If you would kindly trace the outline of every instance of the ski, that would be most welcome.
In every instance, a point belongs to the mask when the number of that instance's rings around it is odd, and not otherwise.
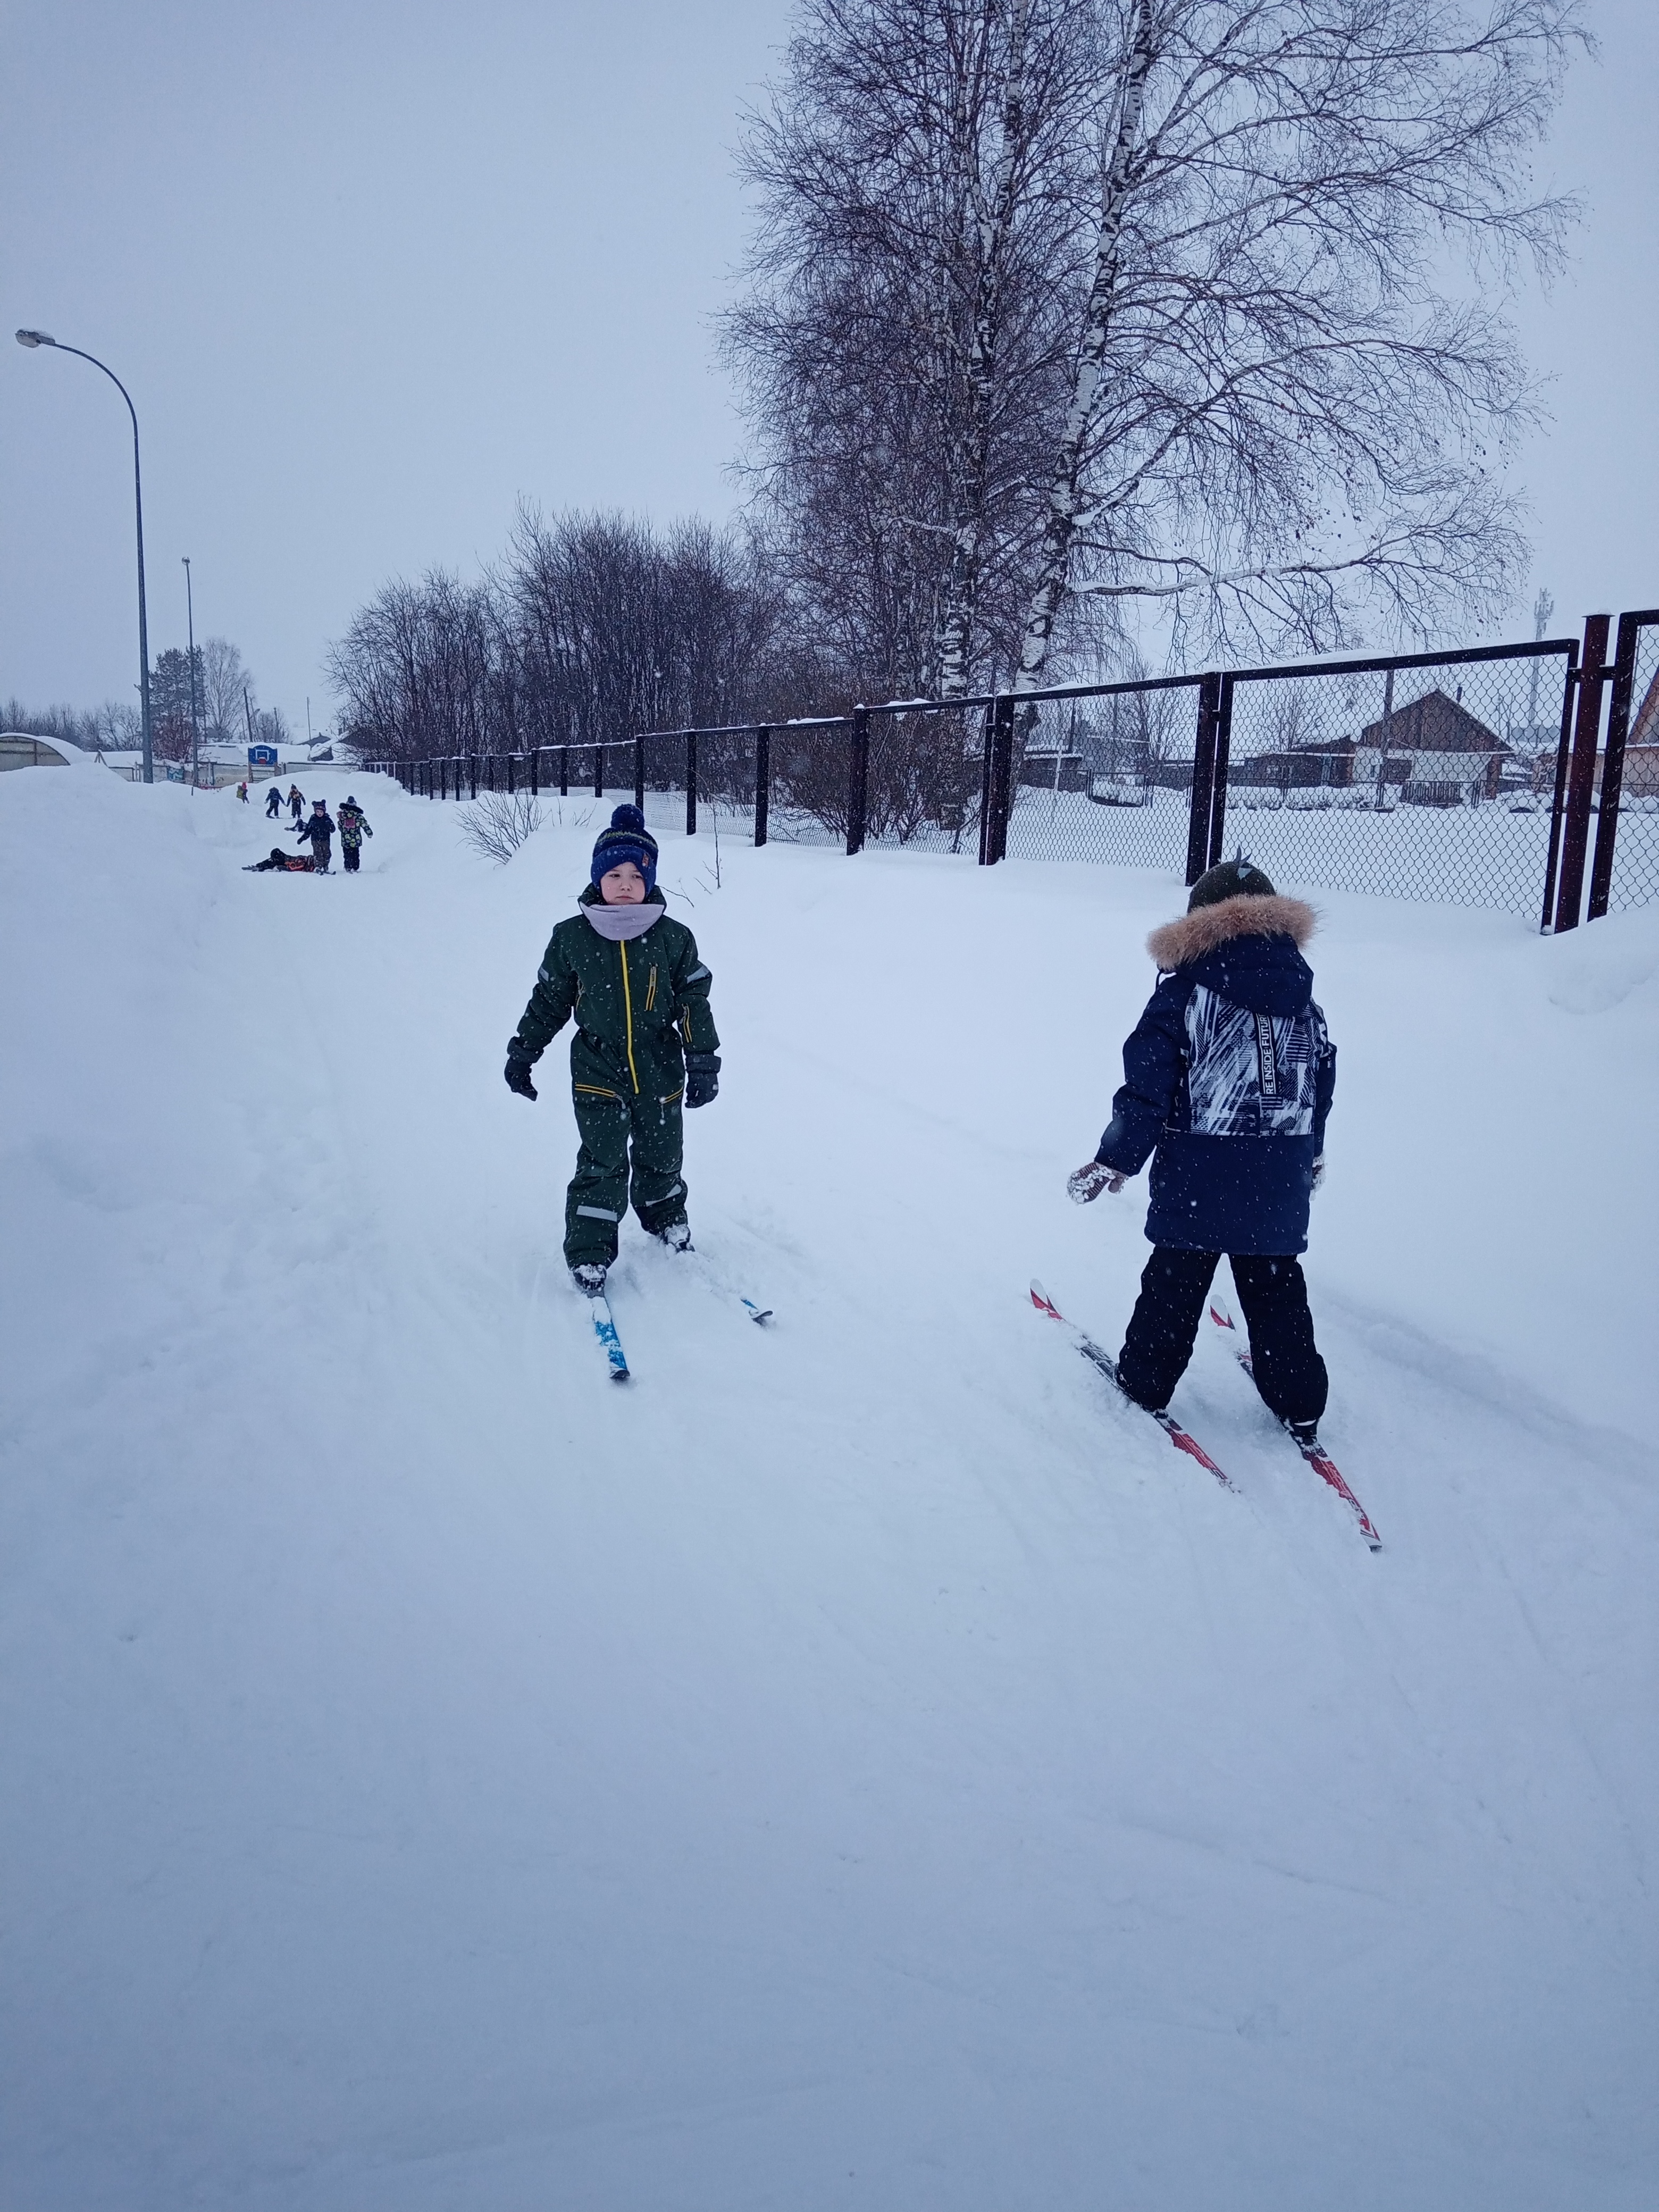
[[[601,1291],[591,1297],[592,1317],[595,1334],[608,1361],[611,1381],[624,1382],[631,1378],[622,1344],[606,1298]]]
[[[732,1297],[740,1304],[751,1322],[763,1325],[774,1320],[774,1310],[770,1306],[763,1307],[747,1296],[735,1291],[719,1272],[711,1265],[707,1255],[688,1242],[682,1245],[665,1247],[678,1257],[690,1261],[706,1286],[722,1297]]]
[[[1368,1515],[1330,1455],[1317,1440],[1304,1441],[1284,1422],[1279,1423],[1306,1462],[1338,1495],[1352,1513],[1369,1547],[1374,1553],[1382,1550],[1382,1540]],[[1243,1340],[1225,1301],[1212,1294],[1207,1304],[1211,1321],[1222,1332],[1241,1369],[1255,1381],[1253,1358],[1247,1344]]]
[[[1129,1404],[1138,1404],[1123,1393],[1115,1363],[1103,1349],[1063,1316],[1036,1280],[1031,1281],[1030,1292],[1032,1304],[1039,1310],[1072,1330],[1079,1352],[1110,1380]],[[1155,1412],[1137,1406],[1161,1427],[1175,1449],[1193,1457],[1218,1480],[1221,1486],[1237,1495],[1237,1486],[1197,1441],[1167,1410]]]

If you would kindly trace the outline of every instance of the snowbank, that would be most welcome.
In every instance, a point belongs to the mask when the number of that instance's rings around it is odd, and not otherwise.
[[[1331,1160],[1308,1265],[1334,1392],[1325,1431],[1389,1545],[1378,1559],[1275,1433],[1218,1346],[1202,1344],[1176,1403],[1242,1485],[1231,1498],[1124,1407],[1024,1300],[1030,1274],[1113,1343],[1144,1258],[1139,1201],[1070,1206],[1062,1178],[1093,1147],[1151,970],[1139,944],[1181,895],[1157,873],[772,848],[668,840],[661,872],[711,964],[727,1065],[718,1103],[689,1120],[695,1268],[626,1236],[613,1304],[639,1379],[614,1390],[557,1260],[572,1131],[556,1043],[535,1108],[504,1090],[501,1051],[605,810],[577,799],[503,870],[465,849],[453,810],[313,766],[306,795],[362,799],[375,830],[358,878],[243,875],[270,832],[234,795],[25,775],[0,780],[0,898],[5,902],[3,1570],[6,2200],[40,2212],[814,2209],[1283,2212],[1645,2209],[1656,2190],[1651,1586],[1659,1541],[1648,1289],[1659,915],[1626,916],[1547,943],[1507,918],[1328,895],[1314,963],[1340,1056]],[[744,1322],[733,1288],[776,1305],[770,1332]]]

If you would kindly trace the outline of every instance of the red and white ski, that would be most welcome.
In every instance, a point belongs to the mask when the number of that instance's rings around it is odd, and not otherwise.
[[[1336,1492],[1352,1511],[1370,1548],[1375,1553],[1382,1549],[1381,1539],[1369,1516],[1334,1461],[1318,1440],[1304,1441],[1285,1424],[1281,1425],[1304,1459]],[[1254,1380],[1253,1358],[1224,1299],[1212,1292],[1207,1304],[1210,1319],[1223,1334],[1241,1369]]]
[[[1121,1391],[1115,1363],[1109,1354],[1083,1331],[1066,1320],[1044,1291],[1041,1284],[1034,1279],[1030,1285],[1030,1301],[1037,1310],[1071,1330],[1079,1352]],[[1153,1412],[1140,1407],[1123,1392],[1127,1402],[1134,1405],[1158,1424],[1176,1449],[1192,1456],[1225,1488],[1237,1494],[1237,1486],[1190,1433],[1166,1411]]]

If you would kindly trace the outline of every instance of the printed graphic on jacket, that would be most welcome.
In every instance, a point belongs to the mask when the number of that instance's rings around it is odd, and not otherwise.
[[[1308,1136],[1313,1132],[1317,1060],[1328,1045],[1322,1012],[1315,1002],[1296,1016],[1277,1017],[1236,1005],[1200,983],[1193,989],[1185,1013],[1188,1059],[1187,1076],[1192,1133],[1221,1136]]]

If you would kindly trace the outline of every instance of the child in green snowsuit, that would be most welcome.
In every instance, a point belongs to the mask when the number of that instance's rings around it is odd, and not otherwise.
[[[683,1164],[683,1104],[694,1109],[712,1102],[718,1091],[719,1041],[709,1006],[711,979],[690,929],[668,915],[655,882],[658,851],[636,807],[622,805],[594,846],[589,884],[580,896],[578,913],[556,927],[524,1014],[507,1049],[505,1080],[516,1093],[536,1099],[530,1070],[555,1035],[574,1015],[570,1068],[580,1148],[567,1198],[564,1255],[580,1289],[596,1296],[617,1250],[618,1228],[630,1198],[644,1228],[676,1250],[690,1246]]]

